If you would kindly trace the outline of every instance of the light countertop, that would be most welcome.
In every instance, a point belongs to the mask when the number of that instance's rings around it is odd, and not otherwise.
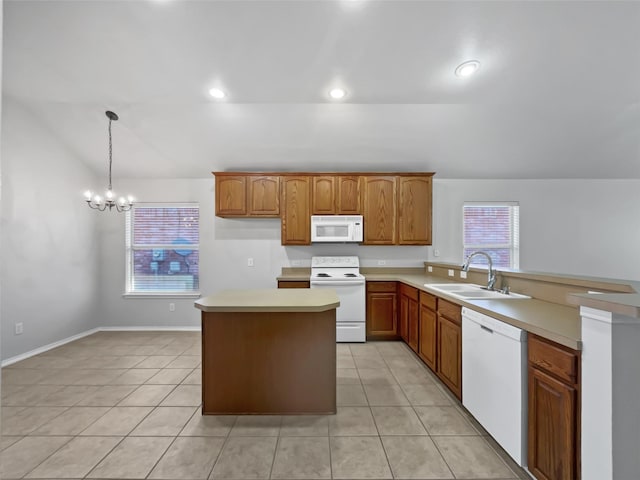
[[[195,302],[195,307],[205,312],[320,312],[337,308],[340,303],[335,291],[323,289],[262,289],[260,290],[227,290],[200,299]]]

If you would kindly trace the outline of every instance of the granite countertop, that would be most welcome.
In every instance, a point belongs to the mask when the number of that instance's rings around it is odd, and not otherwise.
[[[439,276],[417,273],[418,269],[402,269],[398,270],[389,268],[389,272],[381,272],[371,273],[361,270],[368,281],[397,281],[430,293],[459,305],[465,306],[484,314],[491,316],[512,325],[576,350],[581,349],[581,321],[578,308],[557,304],[536,299],[521,299],[463,300],[429,288],[427,284],[460,283]],[[286,271],[277,280],[309,280],[309,272],[298,271]]]
[[[205,312],[320,312],[337,308],[341,304],[334,290],[318,289],[262,289],[260,290],[226,290],[200,299],[195,302],[195,307]]]

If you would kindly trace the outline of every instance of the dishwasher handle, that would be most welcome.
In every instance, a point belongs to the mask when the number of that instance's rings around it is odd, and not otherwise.
[[[494,330],[493,330],[489,328],[484,325],[480,325],[480,327],[481,329],[486,331],[492,334],[494,333]]]

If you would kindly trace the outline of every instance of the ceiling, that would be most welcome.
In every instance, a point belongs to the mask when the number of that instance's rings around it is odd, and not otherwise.
[[[113,125],[114,177],[209,177],[212,170],[433,171],[441,178],[640,178],[640,2],[590,1],[403,1],[399,0],[273,1],[136,0],[132,1],[4,1],[3,96],[20,103],[98,174],[106,171],[107,108],[119,113],[120,121]],[[481,61],[479,73],[466,79],[454,76],[455,66],[469,58]],[[331,101],[326,93],[337,84],[349,91],[343,101]],[[208,90],[215,86],[225,89],[229,97],[220,101],[209,97]]]

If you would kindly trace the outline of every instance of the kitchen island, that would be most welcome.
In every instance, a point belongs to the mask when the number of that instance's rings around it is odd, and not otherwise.
[[[336,309],[339,305],[337,294],[332,290],[316,289],[288,290],[267,289],[225,291],[197,300],[194,305],[202,311],[202,414],[328,414],[336,412]]]

